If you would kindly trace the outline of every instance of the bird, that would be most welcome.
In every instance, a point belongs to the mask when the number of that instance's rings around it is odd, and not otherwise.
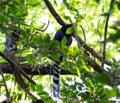
[[[67,39],[66,46],[70,46],[72,43],[72,38],[73,28],[76,27],[72,24],[68,24],[64,26],[63,26],[56,32],[54,36],[54,40],[57,40],[60,44],[61,46],[61,43],[64,37],[67,37],[65,38]],[[60,63],[61,61],[62,63],[63,56],[61,55],[59,59],[60,59],[60,62],[59,62],[54,61],[53,67],[54,65],[53,72],[53,96],[56,100],[57,102],[59,99],[60,85],[60,69],[61,71]]]
[[[67,31],[66,33],[67,29],[71,28],[70,29],[70,30],[76,27],[74,26],[76,25],[71,24],[67,24],[67,25],[61,27],[61,29],[59,29],[56,33],[54,37],[54,41],[55,40],[59,41],[60,45],[62,40],[65,36],[67,39],[67,41],[66,46],[70,46],[72,42],[72,33],[74,32],[70,31],[67,35]]]

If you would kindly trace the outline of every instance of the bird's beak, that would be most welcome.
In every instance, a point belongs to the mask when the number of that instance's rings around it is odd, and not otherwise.
[[[76,25],[70,26],[73,28],[74,29],[78,26]]]

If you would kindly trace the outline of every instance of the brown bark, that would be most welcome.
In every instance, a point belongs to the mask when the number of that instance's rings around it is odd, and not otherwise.
[[[53,75],[53,70],[52,72],[53,66],[52,65],[48,65],[44,66],[43,65],[39,65],[34,68],[34,71],[33,68],[31,65],[27,64],[21,64],[20,67],[26,74],[31,75]],[[13,72],[11,66],[7,63],[1,63],[0,66],[1,64],[1,68],[4,74],[5,73],[13,74]],[[62,70],[61,71],[61,75],[73,75],[71,74],[75,75],[74,74],[69,72],[70,71]]]

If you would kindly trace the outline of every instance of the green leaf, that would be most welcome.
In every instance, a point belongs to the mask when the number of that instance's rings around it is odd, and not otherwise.
[[[55,54],[51,55],[53,60],[54,60],[58,62],[60,61],[60,55],[58,54]]]
[[[107,86],[103,89],[105,90],[103,91],[106,95],[106,96],[110,97],[119,96],[120,95],[119,90],[117,86],[112,87],[114,88]]]
[[[48,54],[46,50],[44,49],[43,48],[41,52],[40,52],[43,57],[49,56],[48,55]]]
[[[35,30],[34,25],[32,22],[30,25],[30,32],[33,32]]]
[[[21,100],[22,96],[22,95],[23,94],[19,93],[16,95],[18,96],[18,100]]]
[[[30,54],[26,56],[26,57],[29,63],[32,59],[32,55]]]
[[[98,3],[101,1],[99,0],[94,0]]]
[[[42,89],[43,91],[43,86],[40,84],[36,84],[37,91],[40,92],[41,92]]]
[[[68,27],[70,28],[67,28],[66,33],[67,35],[71,35],[72,31],[73,33],[72,27]]]
[[[62,46],[66,46],[67,40],[67,38],[65,36],[62,40],[61,44]]]
[[[80,77],[80,69],[78,68],[79,67],[75,65],[74,67],[78,76]]]
[[[19,4],[23,4],[24,2],[24,0],[17,0],[15,1]]]
[[[6,75],[5,77],[6,81],[8,81],[13,77],[10,75]]]
[[[36,61],[35,56],[34,58],[32,54],[28,54],[26,57],[28,62],[30,63],[28,64],[36,64]]]
[[[101,73],[101,74],[95,76],[96,81],[99,83],[99,82],[104,84],[108,83],[106,84],[111,84],[111,81],[109,76],[105,73]]]
[[[0,18],[1,18],[1,21],[8,22],[8,17],[6,15],[2,14]]]
[[[113,96],[119,96],[120,94],[119,90],[117,86],[115,86],[112,88],[112,92],[111,92]]]
[[[49,33],[48,35],[47,33],[44,39],[44,43],[49,44],[51,40],[50,39]]]
[[[56,0],[54,0],[54,3],[57,7],[57,3]]]
[[[33,4],[35,4],[39,3],[39,0],[29,0],[28,3]]]

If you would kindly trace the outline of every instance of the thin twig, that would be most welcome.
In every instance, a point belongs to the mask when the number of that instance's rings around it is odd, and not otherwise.
[[[8,98],[10,98],[10,96],[6,83],[3,73],[1,68],[0,66],[0,71],[3,81],[5,87],[6,93]]]
[[[79,26],[81,27],[83,34],[84,38],[84,42],[86,42],[86,37],[85,32],[82,26],[82,25]]]
[[[49,25],[50,21],[48,19],[48,23],[45,29],[42,30],[37,28],[35,30],[42,32],[46,31]],[[24,24],[20,24],[22,25],[30,27],[30,25]]]
[[[104,36],[103,47],[103,62],[105,59],[106,57],[106,40],[107,34],[108,24],[110,16],[111,13],[113,8],[113,4],[114,0],[111,0],[110,7],[108,13],[108,15],[106,19],[105,27],[104,32]],[[103,63],[102,61],[102,65],[104,68],[104,62]]]

